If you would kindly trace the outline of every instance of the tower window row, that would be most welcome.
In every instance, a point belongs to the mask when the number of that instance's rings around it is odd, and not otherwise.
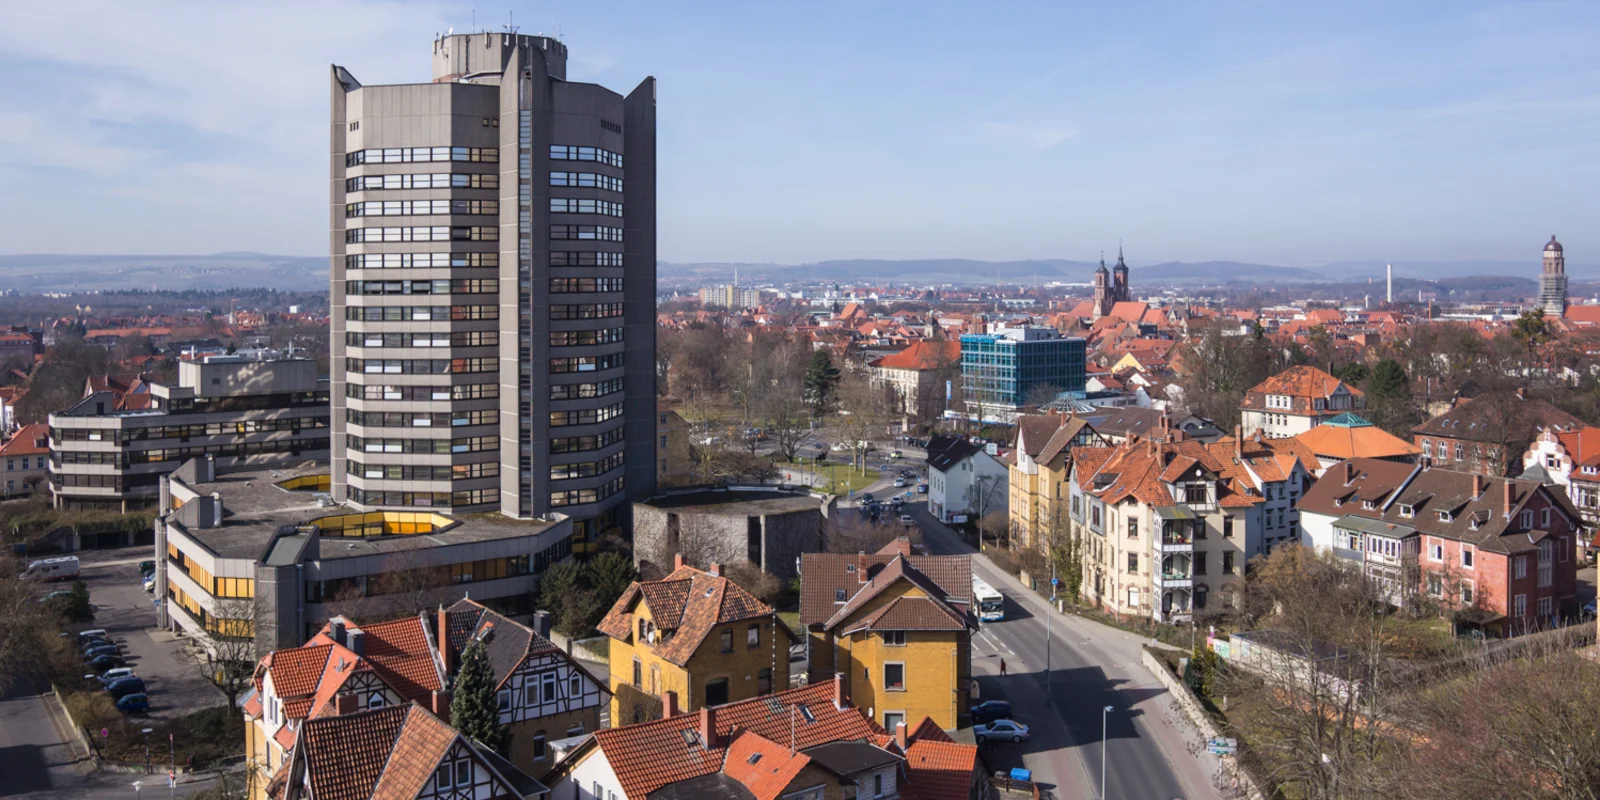
[[[422,226],[418,227],[360,227],[347,229],[345,233],[346,243],[366,243],[432,241],[498,241],[499,226]],[[620,229],[616,231],[620,242]]]
[[[549,173],[549,185],[553,187],[569,187],[594,188],[618,192],[623,191],[623,179],[603,174],[578,172],[558,172]]]
[[[346,397],[367,401],[452,401],[494,399],[499,397],[499,383],[465,384],[442,386],[418,385],[367,385],[351,383],[346,386]]]
[[[395,253],[346,255],[346,269],[380,269],[490,267],[498,267],[498,253],[488,252],[484,253]]]
[[[454,162],[474,162],[493,163],[498,162],[499,148],[455,147],[416,147],[412,148],[391,148],[358,150],[346,154],[346,166],[350,167],[364,164],[387,163]]]
[[[462,215],[493,215],[499,213],[499,200],[434,199],[423,200],[368,201],[345,204],[346,218],[378,216]]]
[[[499,176],[495,173],[424,173],[357,176],[346,179],[347,192],[383,190],[463,188],[486,189],[497,189]]]
[[[434,280],[404,280],[370,281],[352,280],[345,283],[346,293],[352,295],[419,295],[442,294],[493,294],[499,292],[498,279],[438,279]]]
[[[594,214],[617,217],[623,217],[623,203],[596,199],[572,198],[551,198],[549,202],[549,213],[582,214]]]
[[[388,321],[461,321],[498,319],[498,305],[462,305],[458,306],[346,306],[346,320],[371,322]]]
[[[557,160],[592,161],[619,168],[623,167],[623,155],[603,148],[578,146],[556,145],[551,145],[549,149],[549,159]]]
[[[398,480],[464,480],[495,477],[501,473],[499,461],[492,461],[451,465],[407,465],[365,463],[352,459],[347,462],[346,473],[369,479]]]

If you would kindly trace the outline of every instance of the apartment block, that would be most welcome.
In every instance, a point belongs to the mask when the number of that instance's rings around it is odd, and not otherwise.
[[[119,410],[114,394],[95,390],[69,409],[50,416],[50,489],[57,508],[124,512],[157,504],[162,478],[188,460],[205,456],[219,473],[326,461],[329,454],[329,395],[326,381],[318,378],[315,361],[304,358],[244,355],[221,355],[180,362],[178,386],[150,385],[149,408]]]
[[[558,512],[570,518],[581,551],[602,532],[626,530],[627,498],[649,495],[655,486],[655,83],[649,77],[627,95],[567,78],[568,47],[550,37],[482,32],[444,36],[433,42],[431,83],[364,86],[344,67],[332,68],[330,200],[332,395],[333,415],[332,496],[360,510],[496,512],[525,520]]]
[[[1028,327],[1010,329],[990,334],[967,334],[960,337],[963,396],[969,416],[1003,422],[1012,422],[1019,410],[1030,402],[1037,390],[1048,389],[1058,393],[1084,391],[1087,381],[1086,340],[1076,337],[1064,337],[1053,328]]]

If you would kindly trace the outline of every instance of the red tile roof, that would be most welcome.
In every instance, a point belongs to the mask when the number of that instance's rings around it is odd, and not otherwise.
[[[420,707],[412,705],[403,726],[396,737],[385,768],[372,791],[373,800],[387,798],[414,800],[424,789],[448,751],[459,737],[457,731]]]
[[[752,732],[745,731],[737,736],[726,750],[723,772],[746,787],[759,800],[774,800],[811,760],[809,756],[798,752],[791,754],[787,748]]]
[[[369,664],[382,680],[405,700],[428,700],[432,691],[443,689],[443,681],[421,620],[415,616],[401,619],[354,626],[363,632],[362,659]],[[325,627],[311,640],[311,644],[333,645],[329,627]]]
[[[978,770],[978,747],[953,743],[947,738],[943,741],[921,738],[908,744],[905,763],[908,781],[914,787],[918,800],[965,800],[969,798],[975,774]]]
[[[49,450],[48,437],[49,429],[47,423],[33,423],[23,427],[0,447],[0,456],[18,456],[41,455],[47,454]]]
[[[861,630],[963,630],[969,623],[966,607],[957,608],[943,600],[944,589],[912,566],[907,558],[897,555],[846,603],[837,610],[824,626],[825,631],[840,627],[843,634]],[[928,595],[922,598],[900,597],[865,617],[852,620],[860,609],[894,585],[902,582],[911,584]]]
[[[1331,397],[1342,385],[1352,398],[1365,396],[1360,390],[1343,382],[1323,370],[1307,365],[1290,367],[1247,390],[1241,409],[1266,409],[1265,400],[1266,395],[1278,395],[1291,397],[1294,407],[1292,413],[1311,413],[1314,407],[1311,401]]]
[[[737,727],[773,741],[793,742],[797,751],[834,741],[860,740],[886,732],[847,701],[841,706],[834,706],[835,693],[840,691],[837,681],[829,681],[709,709],[718,742],[708,749],[698,736],[698,729],[705,711],[596,731],[592,741],[603,753],[628,798],[640,799],[665,786],[723,770],[729,734]]]
[[[919,340],[901,351],[876,360],[871,365],[880,368],[924,371],[945,368],[961,359],[960,343],[958,339]]]

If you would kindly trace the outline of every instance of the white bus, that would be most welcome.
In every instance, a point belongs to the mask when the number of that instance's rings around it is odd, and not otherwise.
[[[973,575],[972,580],[973,598],[978,616],[981,621],[998,621],[1004,619],[1004,598],[1002,594],[977,575]]]

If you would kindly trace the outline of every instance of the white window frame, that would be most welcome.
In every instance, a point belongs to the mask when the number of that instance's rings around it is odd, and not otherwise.
[[[1513,607],[1514,615],[1519,618],[1527,616],[1527,594],[1517,594],[1514,598],[1514,603]]]
[[[1430,538],[1428,546],[1429,550],[1429,561],[1441,564],[1444,560],[1444,551],[1442,542],[1436,539]]]

